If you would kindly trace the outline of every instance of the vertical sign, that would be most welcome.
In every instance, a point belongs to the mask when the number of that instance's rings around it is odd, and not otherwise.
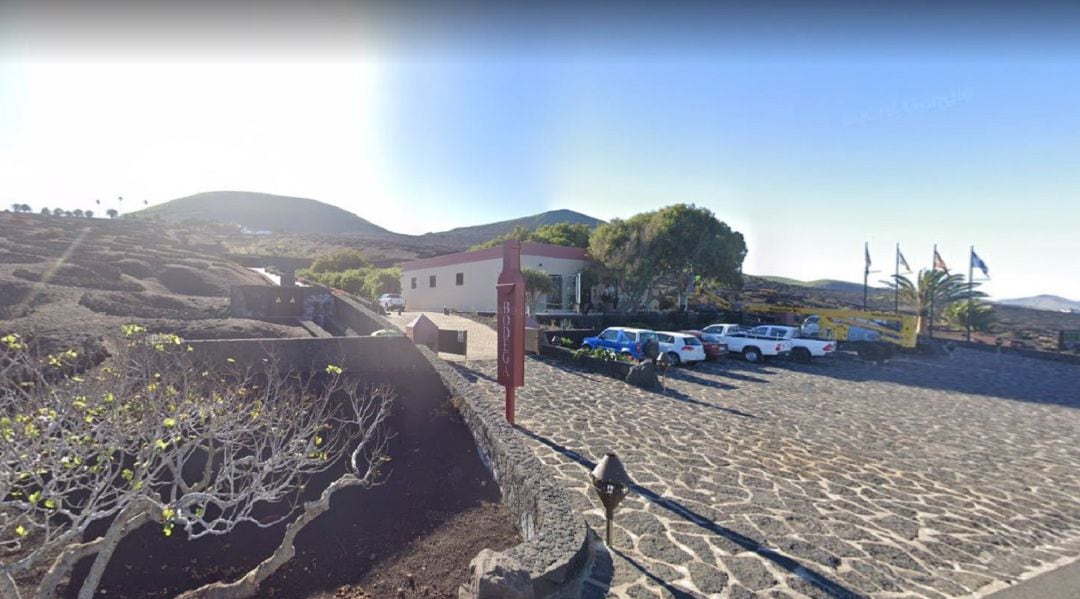
[[[498,382],[506,388],[506,419],[510,424],[514,424],[514,389],[524,385],[524,310],[525,284],[520,265],[521,241],[511,240],[503,243],[503,267],[497,282],[497,310]]]

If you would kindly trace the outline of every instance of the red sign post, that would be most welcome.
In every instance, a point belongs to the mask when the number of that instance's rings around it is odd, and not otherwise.
[[[514,424],[514,411],[515,389],[524,385],[524,355],[525,283],[520,264],[521,241],[511,240],[503,243],[503,267],[497,281],[497,324],[498,362],[498,382],[506,388],[506,418],[510,425]]]

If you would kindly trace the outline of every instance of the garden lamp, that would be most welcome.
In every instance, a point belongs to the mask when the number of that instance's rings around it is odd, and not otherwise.
[[[590,473],[592,484],[606,510],[606,537],[607,545],[611,546],[611,532],[614,513],[619,503],[624,499],[633,483],[627,474],[623,465],[615,453],[607,453]]]

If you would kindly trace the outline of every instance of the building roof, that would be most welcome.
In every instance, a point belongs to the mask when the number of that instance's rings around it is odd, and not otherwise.
[[[502,245],[480,250],[456,253],[402,263],[401,268],[403,272],[468,263],[502,258],[503,252]],[[587,251],[582,248],[570,247],[532,242],[522,242],[522,256],[535,256],[576,260],[588,260]]]

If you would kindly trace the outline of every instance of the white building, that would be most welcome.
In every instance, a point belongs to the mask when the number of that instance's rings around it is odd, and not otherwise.
[[[494,312],[496,304],[496,283],[502,268],[503,247],[498,247],[446,255],[402,263],[402,293],[406,300],[406,309],[412,311],[440,311],[444,308],[465,312]],[[580,273],[589,264],[585,249],[529,242],[522,242],[521,266],[537,268],[548,273],[556,290],[538,302],[538,312],[571,312],[577,310],[581,298]]]

